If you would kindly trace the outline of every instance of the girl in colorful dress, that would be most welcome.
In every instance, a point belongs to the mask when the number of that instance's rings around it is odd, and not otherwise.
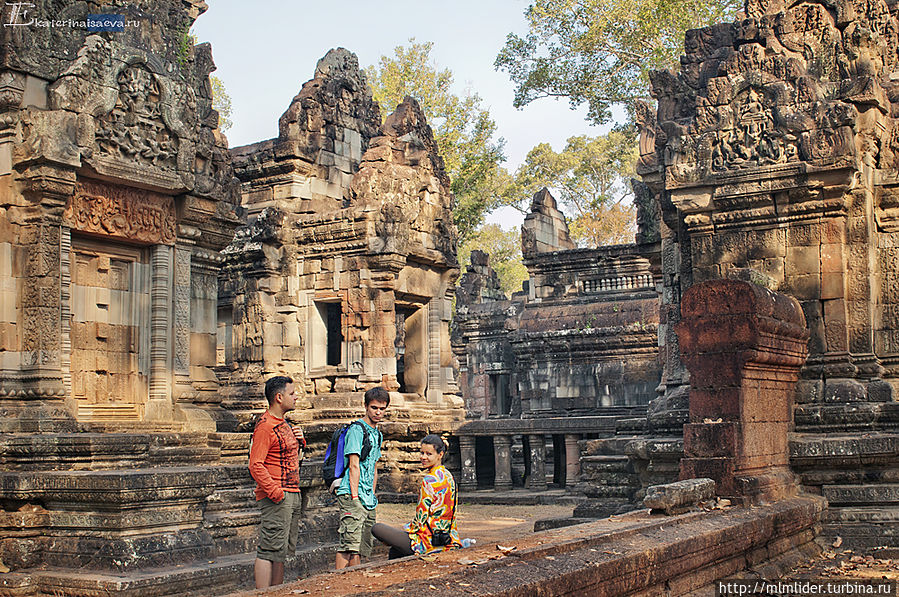
[[[389,557],[391,559],[417,554],[425,554],[463,547],[455,523],[457,495],[455,482],[451,474],[442,464],[442,459],[446,451],[446,443],[437,435],[431,434],[421,440],[420,461],[425,474],[420,486],[418,504],[413,520],[400,529],[377,522],[372,529],[373,536],[390,546]]]

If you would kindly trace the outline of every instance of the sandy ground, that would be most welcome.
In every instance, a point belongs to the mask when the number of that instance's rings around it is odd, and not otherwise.
[[[568,517],[572,515],[573,506],[533,505],[488,505],[463,503],[457,513],[457,526],[461,537],[475,538],[479,544],[498,542],[525,536],[533,532],[534,521],[544,518]],[[378,508],[378,521],[387,524],[398,527],[410,521],[415,511],[415,504],[380,504]]]

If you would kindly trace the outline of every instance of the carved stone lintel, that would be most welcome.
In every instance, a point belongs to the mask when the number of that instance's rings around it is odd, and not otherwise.
[[[82,232],[117,237],[150,244],[174,244],[176,219],[173,201],[170,197],[138,189],[113,186],[89,180],[80,180],[76,192],[66,207],[64,218],[67,225]]]

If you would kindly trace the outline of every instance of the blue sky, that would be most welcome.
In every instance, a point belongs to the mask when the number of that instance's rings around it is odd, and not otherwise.
[[[523,0],[383,0],[379,3],[356,0],[255,1],[209,0],[209,8],[197,21],[193,29],[200,42],[211,41],[219,75],[232,99],[234,126],[226,133],[232,147],[277,136],[277,120],[304,83],[312,77],[316,62],[332,47],[342,46],[356,53],[362,66],[376,64],[382,54],[392,55],[394,46],[406,44],[410,38],[435,43],[432,55],[439,68],[451,68],[458,92],[470,89],[480,95],[497,123],[498,135],[506,139],[506,167],[513,171],[536,143],[548,142],[559,151],[570,135],[602,133],[583,119],[586,110],[571,110],[567,101],[540,100],[518,111],[512,106],[514,87],[507,74],[493,70],[493,63],[509,32],[527,33],[523,14],[529,3]],[[520,225],[521,216],[508,208],[490,216],[487,220],[507,227]]]

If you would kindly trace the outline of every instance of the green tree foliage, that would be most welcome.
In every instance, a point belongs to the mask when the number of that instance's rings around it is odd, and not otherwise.
[[[433,43],[417,43],[411,38],[408,45],[395,47],[394,56],[382,56],[377,67],[369,66],[365,70],[375,98],[385,114],[392,112],[407,95],[418,100],[432,128],[451,181],[451,189],[455,196],[454,219],[462,240],[469,238],[483,221],[484,215],[499,206],[503,190],[511,177],[500,165],[505,159],[502,138],[494,140],[496,125],[478,95],[468,92],[460,96],[452,92],[453,74],[449,69],[439,69],[430,57]]]
[[[489,265],[495,270],[500,282],[500,286],[507,296],[522,289],[522,282],[528,278],[528,273],[522,261],[520,234],[518,227],[504,230],[497,224],[486,224],[476,231],[472,236],[460,244],[458,255],[459,261],[463,271],[467,269],[470,263],[470,255],[473,250],[482,250],[490,255]]]
[[[541,97],[567,97],[572,107],[587,103],[589,116],[596,124],[611,121],[611,107],[617,105],[630,106],[635,99],[649,97],[649,71],[676,67],[683,52],[684,34],[687,30],[726,21],[733,21],[743,4],[742,0],[535,0],[525,12],[529,33],[521,37],[511,32],[495,63],[496,68],[507,71],[517,87],[513,105],[521,107]]]
[[[560,206],[567,216],[571,238],[581,247],[591,247],[632,242],[635,229],[635,211],[631,202],[632,191],[627,181],[633,176],[637,155],[637,148],[632,135],[617,129],[596,137],[574,136],[569,138],[562,152],[555,152],[549,144],[539,144],[532,149],[515,175],[514,182],[509,191],[520,207],[527,205],[534,193],[546,185],[559,200]]]
[[[210,81],[212,92],[212,107],[219,113],[219,129],[224,132],[231,128],[233,124],[232,118],[232,110],[231,99],[225,88],[224,84],[220,78],[210,74]]]

